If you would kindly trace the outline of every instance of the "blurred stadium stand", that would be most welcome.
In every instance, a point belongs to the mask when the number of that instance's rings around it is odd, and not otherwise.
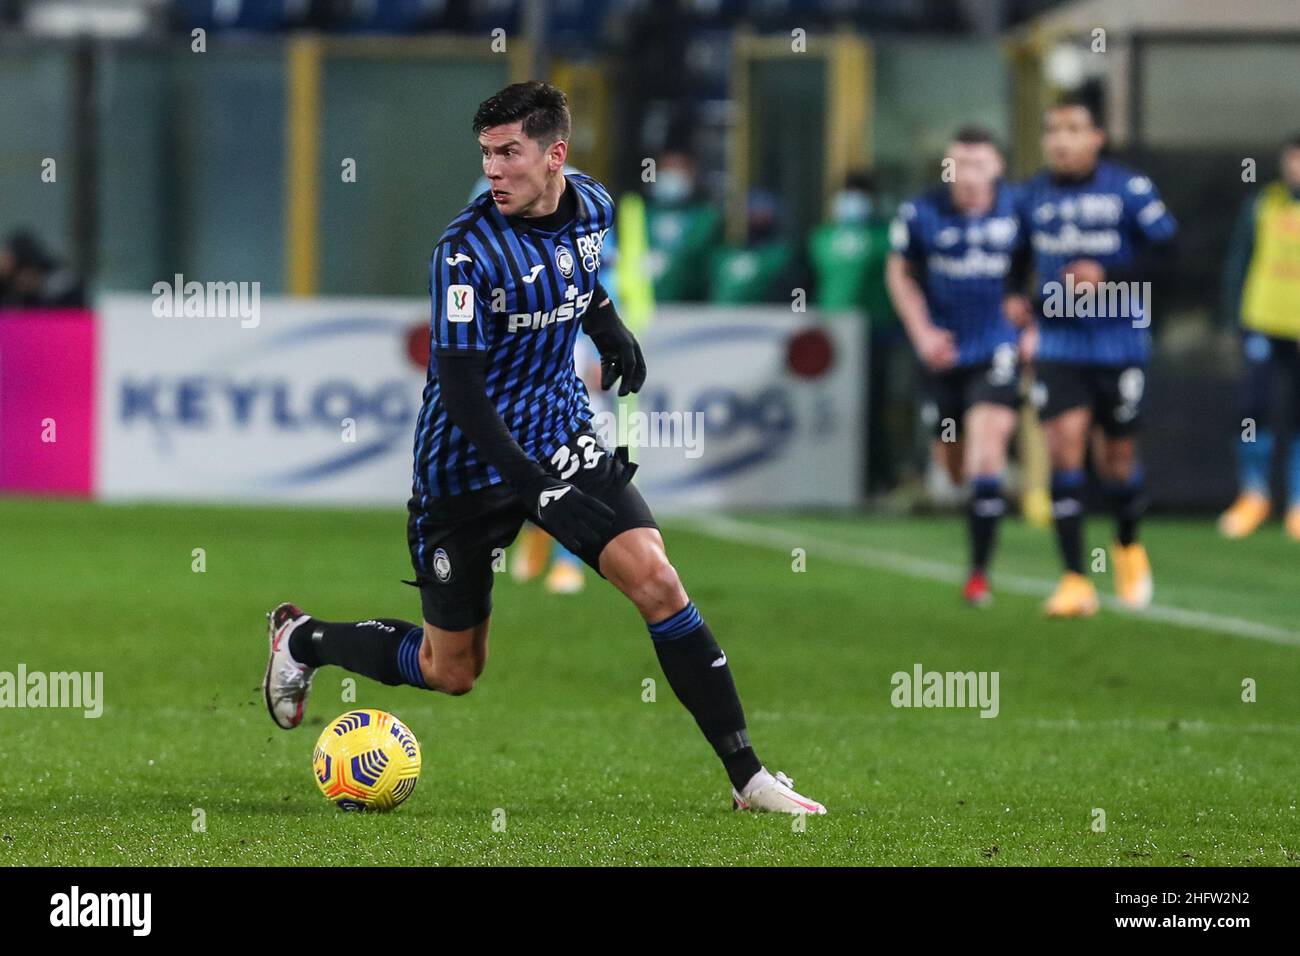
[[[0,196],[0,236],[29,227],[96,290],[139,291],[174,272],[257,280],[268,294],[306,290],[327,295],[421,295],[427,251],[481,172],[468,134],[471,107],[510,80],[547,75],[570,91],[577,116],[571,159],[621,192],[644,191],[643,160],[677,148],[695,156],[701,196],[722,212],[732,250],[745,244],[747,201],[755,189],[777,198],[790,275],[811,276],[806,250],[846,172],[864,166],[875,175],[877,218],[931,181],[952,129],[972,121],[1004,135],[1017,174],[1036,167],[1041,107],[1061,88],[1084,85],[1102,100],[1116,156],[1150,171],[1182,224],[1181,260],[1160,280],[1156,403],[1230,419],[1237,352],[1220,326],[1217,278],[1232,219],[1251,187],[1238,176],[1242,155],[1258,158],[1260,183],[1273,176],[1278,141],[1300,126],[1294,67],[1300,48],[1300,5],[1289,0],[1198,0],[1145,4],[1122,0],[552,0],[0,0]],[[1154,474],[1162,502],[1191,507],[1219,502],[1230,479],[1226,436],[1221,460],[1192,462],[1195,444],[1170,442],[1167,475]],[[62,189],[33,187],[32,171],[54,156]],[[1091,56],[1088,43],[1098,25],[1107,30],[1107,56]],[[792,54],[790,29],[807,30],[810,55]],[[342,184],[338,164],[356,159],[357,182]],[[505,30],[506,55],[491,51],[491,31]],[[195,29],[208,31],[203,56],[190,50]]]

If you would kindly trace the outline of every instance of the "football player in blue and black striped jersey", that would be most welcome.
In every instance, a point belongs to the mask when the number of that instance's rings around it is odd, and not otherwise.
[[[479,105],[473,124],[490,186],[453,219],[434,249],[430,264],[432,355],[414,442],[413,492],[409,502],[408,541],[423,612],[423,624],[389,618],[340,623],[317,619],[289,603],[268,614],[271,653],[264,686],[271,717],[285,729],[299,725],[314,669],[331,663],[380,681],[459,695],[470,691],[486,665],[494,563],[528,518],[539,524],[629,598],[645,620],[667,680],[715,750],[731,782],[734,808],[795,813],[825,813],[825,807],[795,792],[788,776],[769,773],[754,752],[727,660],[668,560],[660,530],[635,485],[626,447],[605,448],[591,427],[588,394],[574,367],[574,343],[581,330],[600,352],[604,390],[619,380],[621,396],[639,390],[647,374],[641,350],[598,281],[602,243],[615,218],[607,189],[586,175],[564,173],[571,122],[565,94],[546,83],[530,82],[510,85]]]
[[[962,594],[968,603],[980,607],[992,601],[987,572],[996,537],[997,524],[1005,509],[1002,486],[1008,443],[1017,422],[1020,333],[1004,315],[1005,290],[1019,229],[1010,188],[1002,183],[1003,158],[990,133],[976,126],[958,130],[945,158],[946,184],[902,205],[891,230],[892,252],[887,263],[886,278],[891,300],[925,369],[923,413],[935,432],[936,451],[956,485],[967,484],[970,572]]]
[[[1043,149],[1048,168],[1019,186],[1017,203],[1024,244],[1017,259],[1027,267],[1015,271],[1009,314],[1018,322],[1039,324],[1034,397],[1043,421],[1052,468],[1051,489],[1053,517],[1065,573],[1044,608],[1050,616],[1073,617],[1093,615],[1099,606],[1095,588],[1084,572],[1082,519],[1086,452],[1093,425],[1101,430],[1094,465],[1106,488],[1118,526],[1111,555],[1118,600],[1136,609],[1150,605],[1153,579],[1146,551],[1136,538],[1148,499],[1136,445],[1150,349],[1150,271],[1153,259],[1167,251],[1177,228],[1149,178],[1101,156],[1106,137],[1088,100],[1072,96],[1049,108],[1045,118]],[[1031,264],[1036,276],[1031,305],[1022,282]]]

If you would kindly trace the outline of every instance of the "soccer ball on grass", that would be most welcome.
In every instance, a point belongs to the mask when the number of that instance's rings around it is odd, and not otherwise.
[[[393,809],[407,799],[416,787],[421,767],[421,754],[418,742],[407,726],[388,712],[372,709],[357,709],[345,713],[328,724],[318,740],[313,753],[313,769],[316,782],[326,798],[342,809],[385,811]]]

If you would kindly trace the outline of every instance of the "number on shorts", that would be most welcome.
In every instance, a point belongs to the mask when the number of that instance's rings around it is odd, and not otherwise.
[[[1017,358],[1016,347],[1008,343],[1004,343],[996,348],[992,356],[990,367],[987,374],[987,381],[994,386],[1004,386],[1010,384],[1015,377]]]
[[[580,468],[590,470],[598,466],[603,450],[592,435],[583,435],[578,437],[575,443],[580,451],[580,455],[567,446],[560,446],[551,457],[550,461],[562,481],[572,477]]]
[[[1118,381],[1118,389],[1122,404],[1116,407],[1114,415],[1117,422],[1129,422],[1136,418],[1145,387],[1145,376],[1142,368],[1132,367],[1124,370],[1120,375]]]

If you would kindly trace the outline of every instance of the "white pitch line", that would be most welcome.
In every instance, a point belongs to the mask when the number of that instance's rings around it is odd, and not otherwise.
[[[1025,717],[1008,716],[1004,710],[997,717],[998,726],[1029,726],[1045,730],[1090,732],[1100,730],[1154,732],[1163,734],[1176,733],[1214,733],[1247,732],[1269,734],[1300,734],[1300,724],[1253,723],[1237,724],[1210,723],[1205,721],[1164,718],[1128,718],[1106,719]],[[846,720],[844,714],[829,714],[822,712],[747,710],[745,715],[752,723],[769,722],[834,723]],[[910,719],[901,712],[888,714],[854,714],[851,719],[856,724],[864,724],[897,726]],[[982,732],[986,722],[972,722],[968,725]],[[566,710],[566,716],[572,716],[572,712]]]
[[[807,534],[800,535],[781,529],[715,515],[683,517],[683,522],[696,531],[715,538],[787,551],[801,547],[810,555],[821,555],[840,562],[899,574],[916,579],[960,585],[965,579],[964,569],[950,563],[864,546],[824,540],[809,542]],[[1101,595],[1101,602],[1107,608],[1135,618],[1300,648],[1300,634],[1278,627],[1237,617],[1159,605],[1138,611],[1124,607],[1112,595]],[[1045,597],[1053,591],[1054,583],[1048,580],[999,573],[996,580],[999,590],[1030,597]]]

